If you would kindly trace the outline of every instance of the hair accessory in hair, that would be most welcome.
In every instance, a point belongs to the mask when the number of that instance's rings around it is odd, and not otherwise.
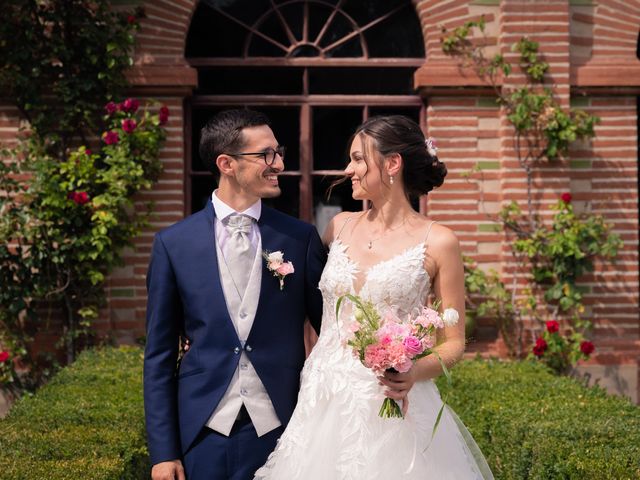
[[[438,148],[436,146],[435,141],[433,138],[429,137],[430,138],[425,139],[425,143],[428,153],[433,156],[436,156]]]

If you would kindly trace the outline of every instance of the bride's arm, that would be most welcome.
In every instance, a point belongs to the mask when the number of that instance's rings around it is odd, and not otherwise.
[[[442,309],[453,308],[459,313],[458,323],[454,326],[444,328],[438,335],[438,344],[434,349],[448,368],[452,366],[461,359],[465,345],[464,269],[458,240],[450,230],[440,227],[437,235],[432,236],[433,242],[429,247],[436,271],[433,284],[435,297],[442,301]],[[389,388],[386,393],[388,397],[398,400],[404,400],[406,396],[416,381],[431,379],[438,376],[443,372],[440,362],[436,356],[432,354],[417,361],[408,373],[386,373],[381,382]]]

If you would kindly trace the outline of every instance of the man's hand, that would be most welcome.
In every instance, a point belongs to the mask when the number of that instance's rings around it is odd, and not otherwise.
[[[185,480],[184,469],[180,460],[175,460],[158,463],[153,466],[151,472],[151,476],[152,480]]]

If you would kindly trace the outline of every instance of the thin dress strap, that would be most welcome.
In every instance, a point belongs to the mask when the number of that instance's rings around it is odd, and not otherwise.
[[[426,243],[428,238],[431,231],[432,227],[436,222],[437,221],[432,221],[429,226],[425,237],[423,243],[427,244]]]
[[[349,215],[345,222],[343,224],[339,231],[334,240],[340,239],[339,238],[342,232],[346,226],[351,220],[354,216],[355,215]]]

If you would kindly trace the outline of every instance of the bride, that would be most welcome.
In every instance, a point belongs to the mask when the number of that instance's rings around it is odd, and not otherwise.
[[[306,362],[301,375],[301,388],[296,409],[276,448],[264,466],[256,472],[256,479],[288,480],[437,479],[467,479],[492,478],[490,470],[471,436],[451,410],[446,407],[432,440],[432,430],[443,402],[432,380],[443,372],[435,354],[422,358],[406,373],[388,373],[379,378],[354,357],[346,343],[350,311],[346,301],[336,319],[336,298],[347,293],[356,294],[380,307],[390,306],[405,315],[424,305],[431,290],[445,308],[456,308],[461,318],[455,326],[445,327],[439,335],[436,351],[449,368],[461,358],[464,348],[464,276],[459,243],[452,231],[415,212],[409,198],[425,194],[443,183],[447,168],[436,158],[435,149],[416,123],[403,116],[372,117],[358,128],[352,138],[349,163],[344,173],[351,182],[353,199],[370,201],[372,208],[364,212],[338,214],[325,231],[324,243],[331,248],[320,283],[324,304],[322,329],[318,342]],[[381,418],[377,414],[385,396],[400,402],[406,418]]]

